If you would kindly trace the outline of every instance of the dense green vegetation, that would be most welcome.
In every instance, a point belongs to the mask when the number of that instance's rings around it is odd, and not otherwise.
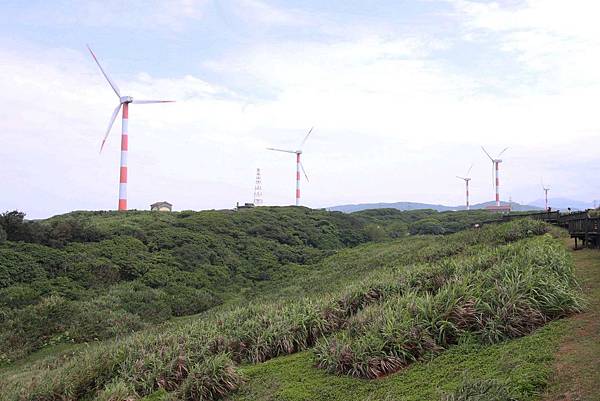
[[[308,270],[335,251],[370,241],[382,241],[404,237],[409,234],[451,233],[492,217],[487,212],[439,213],[431,210],[402,212],[392,209],[359,212],[351,215],[299,208],[258,208],[253,210],[164,213],[138,212],[76,212],[41,221],[28,221],[22,212],[8,212],[0,215],[0,364],[17,359],[44,346],[67,342],[85,342],[131,332],[175,317],[196,314],[234,298],[245,299],[251,296],[271,296],[285,288],[288,296],[294,290],[288,285],[291,279],[298,286]],[[314,292],[314,283],[304,283],[304,291]],[[414,251],[404,250],[409,258]],[[415,242],[413,250],[423,245]],[[378,254],[375,263],[382,263]]]
[[[1,400],[103,400],[134,399],[146,396],[185,400],[215,400],[230,394],[245,382],[239,366],[261,362],[280,356],[315,348],[316,362],[329,369],[325,360],[332,361],[331,370],[346,374],[353,372],[337,368],[338,355],[328,345],[335,343],[352,350],[359,350],[366,360],[355,358],[358,371],[369,372],[369,359],[398,357],[389,350],[402,350],[407,341],[393,341],[417,334],[409,341],[424,352],[406,353],[401,365],[426,358],[456,344],[473,344],[479,347],[508,338],[524,335],[543,323],[579,309],[579,301],[568,260],[551,237],[531,238],[547,232],[548,227],[541,222],[519,221],[462,232],[445,237],[407,237],[384,243],[373,243],[346,249],[341,248],[361,242],[358,233],[369,239],[366,228],[370,223],[352,216],[333,214],[335,219],[349,219],[355,226],[347,236],[339,227],[333,243],[327,247],[312,245],[319,253],[308,262],[287,264],[285,269],[275,269],[252,290],[241,294],[244,303],[229,302],[215,310],[168,325],[154,326],[139,333],[54,355],[7,371],[0,376]],[[389,321],[396,336],[379,338],[382,316]],[[515,307],[506,311],[499,307],[507,294]],[[455,315],[464,310],[461,320],[446,319],[445,312]],[[283,209],[284,213],[328,213]],[[489,293],[485,292],[485,282],[496,285]],[[527,318],[536,317],[532,324],[526,323],[521,313]],[[295,278],[286,283],[288,269]],[[463,274],[474,280],[473,286],[463,278]],[[371,340],[376,346],[359,348]],[[474,297],[483,297],[478,304]]]
[[[134,212],[76,212],[42,221],[25,221],[23,213],[13,212],[0,215],[0,226],[8,239],[0,245],[0,362],[18,358],[45,345],[68,341],[80,342],[106,338],[133,331],[171,318],[198,313],[239,295],[242,290],[250,290],[260,282],[267,281],[286,264],[309,265],[317,262],[337,249],[356,245],[369,239],[363,223],[351,216],[301,208],[261,208],[256,210],[165,213]]]
[[[413,235],[420,234],[430,235],[451,234],[471,227],[475,224],[487,221],[499,220],[502,215],[484,210],[477,210],[458,212],[440,212],[430,209],[403,211],[391,208],[383,208],[360,211],[350,214],[366,223],[366,228],[373,238],[396,238],[403,237],[408,233]]]

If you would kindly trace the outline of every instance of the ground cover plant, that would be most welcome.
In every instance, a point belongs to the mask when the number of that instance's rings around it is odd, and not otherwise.
[[[282,297],[282,292],[271,300],[262,300],[212,311],[167,328],[158,326],[127,337],[90,345],[84,350],[50,357],[16,370],[8,370],[0,376],[0,384],[4,390],[0,400],[21,400],[134,399],[161,393],[167,398],[199,400],[219,399],[239,388],[243,382],[239,364],[263,362],[277,356],[290,354],[309,349],[318,343],[337,341],[349,332],[359,338],[379,322],[374,311],[390,309],[393,305],[405,307],[409,296],[423,298],[421,308],[428,311],[438,293],[446,293],[446,302],[452,300],[452,291],[444,289],[452,282],[457,281],[455,274],[464,262],[474,274],[493,270],[500,261],[517,260],[514,266],[523,266],[540,255],[521,252],[525,245],[502,245],[544,233],[548,229],[543,223],[524,221],[488,227],[467,235],[461,233],[438,240],[440,245],[406,257],[400,264],[381,269],[366,268],[367,273],[356,275],[362,279],[351,286],[340,285],[328,293],[316,292],[314,296],[302,299]],[[562,272],[558,277],[573,285],[567,266],[550,238],[539,239],[538,247],[547,257],[540,267],[545,273]],[[564,305],[556,309],[556,303],[549,302],[545,310],[555,318],[570,312],[576,302],[572,288],[565,284]],[[431,319],[442,344],[452,344],[456,329],[439,330],[438,320]],[[399,247],[403,243],[398,241],[379,245],[382,249]],[[340,252],[349,252],[356,259],[355,248]],[[459,241],[466,241],[469,245],[458,246]],[[339,261],[339,254],[329,257]],[[404,316],[405,312],[397,309],[398,315]],[[372,264],[369,254],[365,261]],[[318,345],[317,356],[323,347]],[[358,266],[348,271],[358,271]],[[557,287],[548,286],[553,292]]]

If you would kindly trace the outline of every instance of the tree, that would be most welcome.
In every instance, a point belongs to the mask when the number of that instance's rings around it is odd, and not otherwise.
[[[14,241],[19,240],[23,233],[24,229],[24,224],[25,212],[20,212],[15,210],[10,212],[8,211],[0,214],[0,226],[6,234],[8,240]]]

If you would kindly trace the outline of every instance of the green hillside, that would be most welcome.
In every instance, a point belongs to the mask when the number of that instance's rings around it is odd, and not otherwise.
[[[79,342],[106,338],[140,329],[176,316],[195,314],[254,290],[262,282],[268,281],[286,265],[304,266],[316,263],[336,250],[366,242],[368,238],[362,222],[350,216],[300,208],[262,208],[244,212],[222,211],[166,213],[134,212],[76,212],[37,222],[24,221],[21,213],[5,213],[0,223],[9,238],[0,247],[0,362],[15,359],[46,345],[61,342]]]
[[[405,235],[420,221],[434,218],[446,232],[455,231],[458,223],[467,226],[482,216],[458,213],[452,222],[436,215],[420,216],[360,213],[349,215],[297,208],[262,208],[240,212],[119,213],[76,213],[36,223],[36,231],[43,225],[45,236],[16,244],[14,234],[7,230],[9,240],[2,245],[3,292],[31,292],[27,302],[4,304],[1,338],[4,360],[12,360],[0,374],[1,400],[126,400],[141,399],[215,400],[220,398],[305,400],[342,399],[354,385],[361,399],[368,399],[369,380],[383,376],[396,377],[406,369],[429,369],[442,375],[452,373],[444,369],[436,372],[435,365],[467,355],[489,355],[489,378],[496,379],[493,355],[511,339],[526,336],[515,348],[526,347],[527,341],[544,341],[544,324],[581,310],[581,302],[570,261],[560,241],[547,234],[550,228],[542,223],[525,220],[440,236]],[[529,374],[525,379],[505,374],[500,383],[478,381],[473,384],[456,376],[444,383],[446,391],[461,391],[459,386],[507,388],[507,396],[531,397],[548,375],[537,368],[534,355],[523,353],[522,358]],[[29,352],[55,343],[87,341],[85,346],[57,346],[19,361]],[[439,399],[440,392],[415,388],[410,399]],[[112,282],[97,276],[102,271],[117,271]],[[80,324],[95,336],[74,336]],[[191,315],[204,310],[199,314],[169,321],[170,316]],[[71,287],[57,285],[57,280],[69,281]],[[67,223],[77,229],[57,229]],[[304,387],[293,379],[308,380]],[[34,291],[49,287],[51,292]]]

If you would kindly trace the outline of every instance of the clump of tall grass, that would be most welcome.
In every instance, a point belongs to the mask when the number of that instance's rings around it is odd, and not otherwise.
[[[447,261],[415,271],[405,281],[409,288],[381,304],[366,309],[351,319],[348,329],[328,339],[321,340],[315,348],[316,365],[331,372],[365,378],[375,378],[397,371],[428,354],[435,354],[458,342],[462,336],[474,336],[484,343],[493,343],[526,335],[549,321],[579,311],[581,304],[568,256],[560,244],[549,238],[544,237],[505,246],[459,263],[455,261]]]

